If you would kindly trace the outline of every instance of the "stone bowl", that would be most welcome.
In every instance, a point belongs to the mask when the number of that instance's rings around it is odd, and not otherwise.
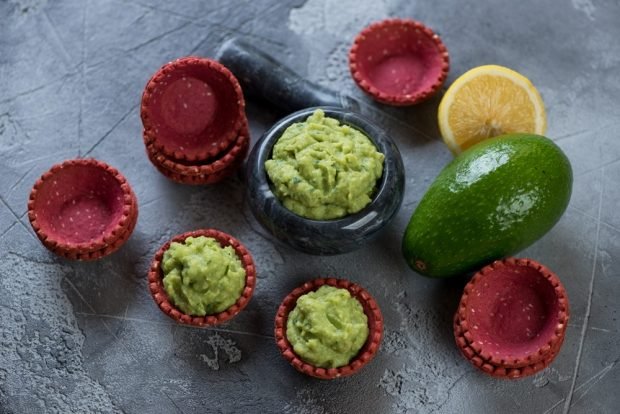
[[[279,240],[298,250],[314,255],[332,255],[352,251],[359,248],[375,237],[395,216],[402,202],[404,191],[404,169],[400,152],[392,140],[380,129],[357,114],[335,107],[314,107],[301,110],[287,116],[274,124],[261,138],[254,147],[247,162],[247,198],[251,210],[263,227]],[[272,148],[288,127],[294,123],[304,121],[317,109],[322,109],[327,117],[333,118],[362,132],[369,137],[379,151],[385,155],[384,168],[372,201],[363,209],[357,213],[333,220],[315,220],[302,217],[285,208],[272,190],[270,181],[264,167],[265,162],[272,156]]]

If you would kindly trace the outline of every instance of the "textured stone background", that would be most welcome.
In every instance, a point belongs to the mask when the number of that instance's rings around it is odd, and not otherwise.
[[[620,393],[618,298],[620,294],[620,187],[620,100],[620,4],[615,0],[502,1],[308,0],[185,1],[0,0],[0,413],[79,412],[174,413],[213,412],[274,412],[297,413],[354,412],[618,412]],[[212,55],[220,41],[234,35],[245,36],[309,78],[364,100],[347,73],[346,52],[354,34],[370,22],[388,16],[411,17],[424,21],[441,34],[453,58],[449,82],[471,67],[488,63],[504,64],[526,74],[542,92],[549,114],[549,134],[571,158],[575,175],[574,195],[567,213],[551,232],[522,254],[543,262],[559,274],[571,295],[572,317],[563,350],[552,366],[536,376],[516,381],[498,381],[480,374],[459,355],[453,343],[450,320],[465,280],[439,281],[425,279],[408,270],[400,254],[400,238],[409,216],[431,180],[452,157],[438,138],[435,117],[437,100],[395,114],[420,131],[416,135],[387,125],[402,150],[407,168],[406,198],[398,217],[376,242],[357,252],[337,257],[311,257],[274,244],[259,228],[243,203],[244,184],[238,177],[215,187],[194,188],[171,184],[151,167],[144,153],[138,109],[142,89],[150,75],[166,61],[188,54]],[[74,263],[55,258],[36,241],[25,215],[27,195],[34,181],[54,163],[77,156],[92,156],[115,165],[128,177],[140,201],[140,220],[133,236],[119,253],[95,263]],[[371,365],[352,378],[324,383],[298,374],[278,354],[271,332],[276,307],[286,293],[306,279],[326,275],[346,277],[367,287],[380,303],[386,320],[386,335],[381,352]],[[203,330],[176,326],[157,309],[147,292],[145,278],[149,260],[160,245],[173,234],[201,227],[216,227],[239,237],[253,253],[259,273],[257,291],[247,310],[225,327]],[[254,140],[279,116],[266,107],[251,104],[248,110]]]

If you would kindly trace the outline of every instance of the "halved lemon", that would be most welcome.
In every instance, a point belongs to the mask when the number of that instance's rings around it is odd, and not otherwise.
[[[438,119],[440,131],[443,139],[453,153],[457,154],[482,140],[495,136],[517,132],[544,135],[546,128],[546,115],[543,101],[538,91],[528,79],[516,71],[498,65],[486,65],[474,68],[460,76],[448,89],[442,99],[438,111]]]

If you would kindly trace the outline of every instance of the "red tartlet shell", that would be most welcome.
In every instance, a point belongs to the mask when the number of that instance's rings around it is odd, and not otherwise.
[[[157,150],[152,144],[147,144],[146,149],[149,159],[152,163],[165,169],[176,175],[187,176],[208,176],[224,170],[234,163],[240,157],[244,158],[244,151],[249,145],[249,129],[246,123],[237,138],[227,150],[227,151],[214,158],[200,162],[184,162],[168,158]]]
[[[354,80],[361,89],[376,100],[385,104],[397,106],[405,106],[419,103],[429,98],[439,90],[447,77],[449,69],[449,58],[448,51],[438,35],[420,22],[410,19],[388,19],[371,24],[358,34],[349,53],[349,67]]]
[[[241,88],[236,78],[225,66],[214,60],[192,56],[188,56],[165,64],[149,80],[143,92],[141,104],[141,117],[146,134],[144,138],[160,152],[172,159],[191,161],[201,161],[213,157],[230,146],[237,136],[245,121],[245,102]],[[159,104],[163,100],[171,103],[163,108]],[[178,81],[186,82],[186,86],[179,86]],[[191,102],[188,104],[180,101],[185,99]],[[185,110],[180,111],[180,104]]]
[[[138,207],[136,198],[128,182],[120,172],[106,163],[93,159],[73,159],[54,165],[36,181],[31,191],[28,203],[28,214],[29,220],[37,236],[45,247],[56,253],[66,257],[90,257],[89,253],[107,251],[111,245],[118,246],[119,239],[128,238],[137,219]],[[79,236],[78,240],[72,240],[65,232],[73,232],[72,236]],[[84,232],[91,233],[88,241],[84,241]],[[96,210],[90,214],[96,218],[88,217],[92,209]],[[63,229],[59,231],[57,224]],[[66,230],[66,224],[71,230]]]
[[[383,316],[374,298],[364,289],[360,286],[344,279],[328,278],[319,278],[307,282],[295,289],[285,297],[278,309],[275,320],[275,341],[285,359],[298,371],[313,377],[321,379],[332,379],[352,375],[369,363],[374,357],[380,346],[383,336]],[[348,365],[337,368],[324,368],[316,367],[304,361],[296,355],[286,335],[286,329],[288,314],[296,305],[297,299],[302,295],[315,290],[324,285],[340,288],[345,288],[360,302],[368,319],[369,329],[368,339],[358,354]]]
[[[253,259],[249,252],[237,239],[226,233],[213,229],[200,229],[181,234],[174,237],[160,248],[152,261],[148,274],[148,287],[153,298],[160,310],[179,323],[201,327],[221,324],[231,319],[247,306],[254,292],[256,281],[256,271]],[[201,236],[210,237],[217,240],[223,247],[230,246],[234,248],[246,271],[246,285],[240,297],[231,307],[217,314],[202,316],[195,316],[186,314],[177,308],[169,299],[163,285],[163,277],[161,269],[161,263],[164,253],[170,246],[171,242],[182,242],[187,238]]]
[[[166,169],[159,165],[155,165],[155,168],[163,175],[167,178],[176,183],[188,185],[210,185],[218,183],[233,175],[241,164],[241,162],[238,162],[223,170],[210,175],[190,176],[182,175],[174,173]]]
[[[489,364],[496,367],[500,367],[508,369],[530,367],[535,366],[544,360],[550,363],[559,352],[564,340],[566,329],[566,325],[561,331],[557,332],[559,340],[554,343],[553,347],[547,347],[541,348],[534,357],[521,360],[517,362],[504,363],[496,358],[492,358],[488,352],[481,351],[480,344],[476,345],[468,331],[463,329],[462,322],[456,313],[453,326],[454,330],[455,339],[462,353],[464,349],[468,350],[465,356],[472,355],[477,356],[476,361],[482,361],[482,363]]]
[[[82,261],[92,261],[100,259],[117,251],[130,237],[134,230],[138,220],[138,210],[136,209],[129,222],[129,227],[123,232],[119,234],[117,239],[106,247],[102,249],[91,252],[86,252],[66,251],[52,247],[47,247],[54,253],[67,259]],[[137,206],[137,201],[134,194],[135,202]]]
[[[546,267],[531,259],[508,258],[503,260],[499,260],[481,269],[466,286],[455,317],[455,327],[460,328],[454,335],[462,337],[477,356],[490,364],[507,368],[519,368],[534,365],[547,359],[549,354],[555,350],[559,351],[559,346],[563,341],[569,317],[569,307],[566,292],[557,276]],[[517,349],[510,349],[510,341],[499,337],[494,344],[487,339],[494,334],[485,329],[488,306],[498,314],[489,313],[498,327],[514,329],[507,334],[519,336],[523,328],[518,326],[522,322],[528,324],[518,310],[514,312],[518,297],[520,310],[523,303],[523,298],[534,291],[539,295],[534,302],[538,301],[534,307],[531,302],[521,310],[530,322],[531,311],[545,312],[539,317],[542,321],[538,327],[536,337],[532,339],[533,351],[522,351],[527,346],[527,340],[512,345]],[[500,324],[498,317],[503,318],[503,312],[508,312],[510,324]],[[506,289],[515,289],[521,287],[521,291],[513,298],[512,293],[505,297]],[[490,291],[499,286],[504,287],[503,293],[497,290],[491,298]],[[529,276],[529,292],[525,290],[523,284]],[[543,299],[548,299],[551,294],[551,303],[542,303]],[[514,280],[521,281],[521,286],[515,286]],[[531,278],[537,278],[535,285]],[[502,305],[508,310],[502,311]],[[478,314],[474,313],[477,306]]]
[[[546,353],[542,359],[534,363],[528,365],[517,367],[508,367],[494,364],[478,354],[474,349],[470,347],[468,341],[464,336],[458,320],[458,314],[455,314],[453,327],[454,329],[455,340],[457,347],[463,356],[473,364],[476,368],[489,375],[497,378],[510,379],[517,379],[532,375],[548,367],[559,353],[564,340],[564,334],[561,339],[555,346]]]
[[[192,185],[206,185],[215,184],[233,175],[239,168],[242,164],[248,152],[249,146],[249,140],[246,140],[243,144],[239,146],[239,151],[230,164],[227,165],[222,169],[211,174],[187,175],[176,173],[159,164],[157,160],[153,158],[151,154],[147,152],[150,161],[160,173],[172,181],[183,184]]]

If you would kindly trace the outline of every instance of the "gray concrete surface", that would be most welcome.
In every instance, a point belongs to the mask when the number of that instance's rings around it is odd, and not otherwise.
[[[620,402],[618,298],[620,294],[620,135],[620,5],[616,0],[500,1],[452,0],[432,2],[396,0],[197,1],[0,0],[0,413],[108,413],[281,412],[288,413],[369,412],[437,412],[618,413]],[[188,54],[211,55],[222,40],[240,33],[313,80],[364,99],[347,74],[346,53],[353,35],[369,22],[388,16],[412,17],[425,22],[441,34],[453,58],[449,82],[471,67],[490,62],[509,66],[529,76],[542,93],[548,109],[549,134],[568,154],[575,172],[574,196],[565,215],[551,232],[521,254],[543,262],[558,273],[570,294],[572,317],[564,346],[554,364],[539,375],[516,381],[500,381],[482,375],[464,360],[453,345],[450,320],[465,281],[431,281],[408,270],[400,254],[400,239],[409,215],[434,177],[452,156],[439,139],[435,119],[437,99],[418,107],[396,111],[399,117],[422,131],[415,136],[388,125],[403,154],[407,170],[405,202],[395,221],[376,242],[354,253],[333,257],[311,257],[272,243],[249,214],[243,201],[244,185],[238,177],[215,187],[193,188],[172,184],[154,170],[144,154],[138,108],[141,92],[149,76],[164,62]],[[49,254],[35,239],[25,215],[27,195],[36,178],[56,162],[79,156],[94,156],[119,168],[133,185],[140,202],[140,219],[134,235],[119,253],[95,263],[72,263]],[[286,293],[306,279],[328,275],[346,277],[365,286],[377,298],[386,319],[386,335],[382,349],[371,365],[352,378],[328,383],[297,374],[279,355],[271,334],[276,307]],[[160,312],[147,293],[145,278],[149,260],[161,244],[172,235],[200,227],[216,227],[240,238],[255,256],[259,278],[254,299],[239,317],[222,328],[201,330],[178,326]],[[271,109],[251,104],[248,110],[254,140],[278,117]]]

